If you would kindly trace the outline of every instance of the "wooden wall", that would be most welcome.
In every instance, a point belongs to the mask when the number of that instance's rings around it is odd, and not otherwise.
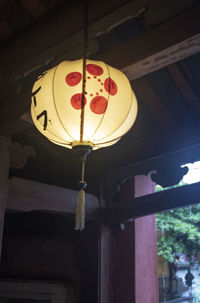
[[[77,294],[77,300],[81,302],[97,302],[98,254],[98,227],[93,223],[88,223],[85,230],[82,233],[74,231],[74,222],[69,220],[62,216],[58,215],[34,212],[17,214],[6,213],[2,253],[2,257],[0,267],[0,277],[4,278],[36,280],[54,280],[61,281],[65,283],[71,283],[75,286],[75,290]]]

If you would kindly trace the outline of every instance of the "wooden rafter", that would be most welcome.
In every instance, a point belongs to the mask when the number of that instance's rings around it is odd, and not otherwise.
[[[199,97],[193,88],[187,80],[187,79],[180,69],[179,69],[178,65],[174,64],[172,65],[171,65],[167,68],[171,78],[172,78],[180,92],[184,98],[185,101],[189,106],[195,115],[196,114],[200,115],[200,101]]]
[[[160,125],[166,129],[166,125],[169,128],[173,128],[174,125],[173,120],[168,110],[164,104],[159,96],[155,91],[151,85],[147,78],[143,77],[143,78],[139,79],[139,81],[135,80],[133,83],[133,88],[140,99],[148,109],[151,113],[155,120],[157,120],[159,124]]]
[[[200,6],[198,6],[186,12],[157,27],[144,31],[144,33],[118,46],[116,50],[111,49],[99,56],[99,58],[111,63],[115,66],[122,69],[126,73],[130,80],[135,79],[151,72],[169,65],[192,55],[200,51],[200,21],[199,23]],[[122,54],[127,54],[124,56],[120,55]]]
[[[129,199],[128,201],[121,201],[117,204],[113,204],[100,210],[99,213],[100,221],[106,224],[112,225],[119,224],[125,222],[129,219],[134,219],[148,215],[154,214],[159,212],[171,209],[192,205],[200,202],[200,182],[197,183],[180,187],[174,188],[164,191],[147,195],[141,197]]]

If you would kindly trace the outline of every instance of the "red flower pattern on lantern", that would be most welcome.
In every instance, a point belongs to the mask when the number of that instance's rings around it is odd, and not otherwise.
[[[82,76],[80,72],[72,72],[68,74],[65,78],[66,83],[70,86],[75,86],[80,83],[80,82],[82,78]]]
[[[117,86],[115,82],[110,78],[110,77],[106,79],[104,83],[104,87],[107,92],[113,96],[114,95],[117,93]]]
[[[103,74],[103,70],[102,67],[99,66],[94,64],[87,64],[86,67],[87,72],[94,76],[99,76]]]
[[[90,106],[91,111],[95,113],[96,114],[101,114],[105,113],[107,107],[108,101],[107,99],[102,96],[98,96],[94,97],[91,101]]]
[[[104,72],[102,67],[94,64],[87,64],[86,67],[86,71],[95,77],[92,78],[88,76],[87,78],[88,80],[96,81],[100,85],[104,85],[104,90],[112,96],[114,96],[117,92],[117,85],[114,80],[113,81],[110,77],[106,79],[103,84],[101,79],[96,77],[102,75]],[[96,114],[101,114],[105,113],[108,104],[108,100],[104,97],[100,95],[99,96],[99,92],[96,92],[96,96],[95,97],[91,99],[90,106],[91,111]],[[75,86],[79,84],[82,78],[82,74],[79,72],[70,72],[65,78],[66,83],[70,86]],[[82,106],[81,107],[82,94],[80,93],[76,93],[78,94],[74,94],[71,98],[71,104],[75,110],[80,110]],[[84,97],[84,107],[87,102],[86,97]],[[92,93],[90,93],[90,97],[94,97]],[[103,89],[99,89],[100,92],[103,92]],[[86,90],[83,94],[87,94]]]
[[[78,110],[81,109],[82,105],[81,107],[82,103],[81,105],[82,99],[82,95],[83,94],[79,93],[74,95],[71,97],[71,105],[72,105],[74,109]],[[87,101],[85,97],[84,98],[84,107]]]

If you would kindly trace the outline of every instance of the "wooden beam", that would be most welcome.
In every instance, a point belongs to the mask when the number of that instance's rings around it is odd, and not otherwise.
[[[158,170],[164,170],[162,171],[169,170],[169,164],[171,168],[172,175],[174,171],[174,167],[181,166],[181,165],[193,162],[200,160],[200,150],[199,135],[197,139],[198,144],[192,145],[192,142],[187,142],[187,145],[191,145],[191,146],[174,151],[166,154],[163,153],[159,154],[155,157],[139,162],[137,162],[127,165],[125,165],[107,173],[106,178],[107,200],[111,202],[114,191],[114,187],[118,184],[123,184],[125,180],[132,178],[137,175],[143,174],[147,175],[150,172]],[[166,153],[167,149],[167,145],[164,144],[164,149],[165,153]],[[163,142],[166,141],[169,145],[169,141],[163,138]],[[177,134],[175,134],[175,140],[177,140]]]
[[[20,211],[24,212],[28,211],[39,210],[39,211],[56,212],[69,215],[75,214],[76,208],[76,204],[78,193],[77,191],[72,190],[54,186],[32,181],[19,178],[13,178],[9,180],[8,195],[8,199],[6,208],[9,210]],[[98,209],[98,199],[94,196],[90,194],[86,194],[86,218],[93,219],[95,211]]]
[[[157,122],[161,125],[161,127],[170,129],[174,128],[174,122],[167,108],[163,102],[162,101],[160,97],[153,88],[147,78],[144,77],[140,79],[133,81],[133,88],[136,94],[141,101],[152,115]]]
[[[0,136],[0,257],[1,255],[1,251],[3,236],[4,221],[4,217],[5,209],[7,204],[8,184],[9,163],[10,159],[10,142],[9,138],[3,137]]]
[[[172,41],[168,41],[167,37],[169,36],[169,32],[163,36],[163,40],[165,36],[166,41],[166,45],[160,46],[163,50],[157,52],[152,50],[153,55],[148,56],[144,55],[142,59],[135,62],[136,63],[129,64],[125,67],[122,68],[122,70],[127,76],[131,80],[133,80],[155,71],[165,67],[182,60],[195,54],[200,51],[200,33],[193,36],[190,36],[186,39],[179,41],[177,32],[177,40],[175,44],[171,46],[167,46],[172,43]],[[156,36],[159,42],[161,37],[156,35],[152,38],[152,46],[156,41]],[[149,44],[151,39],[148,36]],[[161,40],[162,43],[164,44],[164,41]],[[134,42],[137,44],[137,41]]]
[[[131,199],[127,201],[120,201],[120,203],[108,206],[104,209],[99,210],[100,220],[105,224],[111,225],[114,224],[119,224],[125,222],[130,218],[134,219],[145,216],[157,213],[163,211],[180,207],[183,207],[198,203],[200,203],[200,182],[193,184],[175,188],[136,198]]]
[[[156,69],[163,67],[193,54],[199,52],[199,39],[200,26],[199,21],[200,5],[197,5],[191,9],[172,18],[169,12],[169,21],[146,30],[141,34],[124,43],[117,47],[101,54],[98,58],[103,60],[112,65],[122,69],[130,78],[130,80],[137,78]],[[77,2],[75,2],[57,14],[48,19],[42,24],[35,26],[32,31],[22,36],[3,48],[1,52],[0,64],[2,74],[9,75],[9,80],[16,76],[25,76],[32,71],[41,68],[48,68],[48,64],[56,63],[65,59],[71,59],[81,55],[82,49],[82,39],[83,35],[82,30],[82,6],[77,7]],[[110,1],[108,5],[97,5],[96,0],[93,8],[93,1],[90,8],[91,12],[89,30],[89,40],[91,41],[102,34],[131,18],[137,18],[140,14],[144,14],[145,20],[146,1],[142,0],[125,2],[124,0]],[[154,3],[150,1],[151,10],[157,10],[159,15],[159,9]],[[15,53],[13,56],[13,49],[15,49]],[[126,53],[126,57],[121,55]],[[59,25],[57,21],[59,18]]]
[[[129,80],[133,80],[151,72],[159,69],[181,60],[194,54],[200,52],[200,24],[199,20],[200,10],[200,4],[194,8],[187,11],[166,22],[159,26],[154,27],[118,46],[105,52],[98,56],[98,59],[103,60],[125,72],[129,79]]]
[[[176,85],[178,89],[184,98],[185,102],[188,104],[192,111],[194,115],[199,116],[200,112],[200,99],[197,93],[193,88],[193,87],[187,79],[184,74],[176,63],[172,65],[168,66],[167,70],[168,70],[170,77],[172,78]]]
[[[38,69],[42,66],[47,68],[47,65],[52,62],[57,62],[64,59],[67,60],[81,56],[82,54],[83,30],[83,1],[73,1],[55,14],[46,19],[44,22],[34,26],[31,30],[12,41],[2,49],[0,59],[1,73],[11,79],[14,77],[25,74],[29,71]],[[92,38],[104,33],[124,21],[132,17],[136,17],[145,7],[145,0],[132,1],[118,0],[111,0],[109,1],[90,1],[89,14],[89,27],[88,31],[89,35],[89,43]],[[13,54],[13,48],[15,51]]]

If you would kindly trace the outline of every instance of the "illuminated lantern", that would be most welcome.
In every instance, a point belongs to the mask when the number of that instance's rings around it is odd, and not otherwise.
[[[82,87],[82,60],[64,61],[57,66],[45,72],[39,77],[33,86],[31,112],[33,121],[39,131],[51,141],[56,144],[71,148],[75,145],[86,144],[90,145],[94,149],[104,147],[116,143],[131,127],[136,119],[137,109],[137,103],[135,95],[126,76],[120,71],[102,62],[87,60],[86,71],[86,80],[84,90],[84,102],[83,139],[80,138],[81,130],[81,109]]]
[[[135,95],[127,78],[122,72],[100,61],[86,60],[85,68],[83,71],[83,59],[73,61],[65,61],[41,74],[33,85],[32,96],[31,113],[33,121],[39,131],[52,142],[65,147],[74,149],[85,146],[94,150],[114,144],[131,128],[136,118],[137,112],[137,101]]]

